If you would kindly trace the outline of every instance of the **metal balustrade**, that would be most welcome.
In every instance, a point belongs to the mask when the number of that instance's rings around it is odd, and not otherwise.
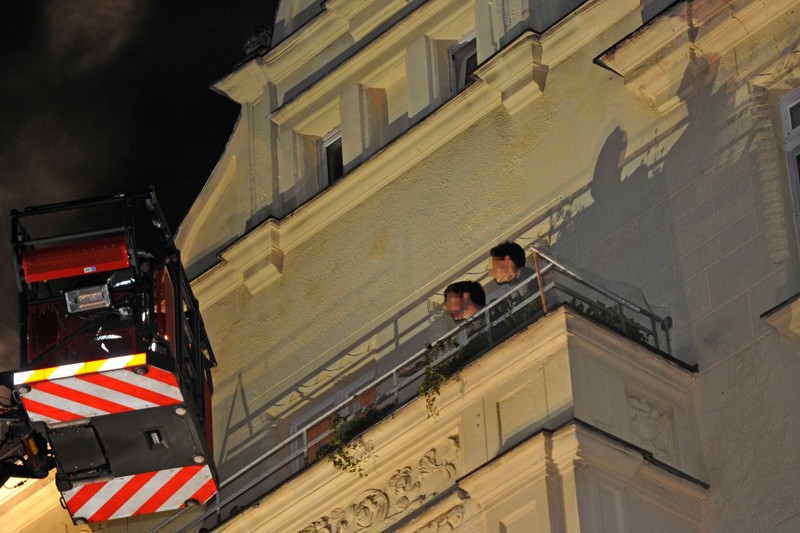
[[[417,397],[429,367],[450,375],[561,305],[568,305],[584,315],[653,350],[660,355],[685,368],[693,368],[671,356],[669,332],[672,322],[670,317],[662,318],[583,278],[547,254],[531,246],[535,274],[511,287],[502,297],[490,302],[475,315],[457,325],[440,338],[358,389],[345,400],[320,414],[284,440],[221,482],[216,498],[202,514],[181,525],[180,531],[187,531],[208,519],[218,524],[276,487],[317,459],[309,456],[309,452],[325,442],[334,432],[333,426],[312,438],[308,431],[327,420],[351,421],[376,413],[384,417],[392,410]],[[189,509],[182,509],[156,526],[151,532],[159,531],[185,514]],[[377,392],[376,400],[365,406],[354,407],[360,397],[373,389]],[[245,480],[245,475],[260,467],[260,472]]]

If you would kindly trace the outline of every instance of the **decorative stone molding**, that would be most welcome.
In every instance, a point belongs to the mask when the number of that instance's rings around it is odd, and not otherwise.
[[[192,282],[192,288],[196,298],[200,301],[201,308],[206,309],[236,289],[242,282],[242,275],[238,273],[229,265],[222,263],[197,277]]]
[[[213,88],[229,97],[233,100],[241,104],[255,104],[260,100],[264,93],[264,89],[267,85],[267,79],[261,62],[256,60],[246,63],[236,70],[215,84]]]
[[[671,412],[638,394],[629,392],[627,396],[628,404],[628,411],[632,430],[635,436],[640,439],[645,448],[650,450],[663,459],[674,461],[674,434],[673,429],[674,417]]]
[[[455,462],[459,455],[459,441],[457,437],[449,437],[441,445],[431,449],[414,465],[401,468],[379,489],[370,488],[362,492],[354,502],[342,508],[337,508],[301,529],[299,533],[340,533],[375,532],[382,531],[415,509],[421,506],[455,481],[456,477],[456,466]]]
[[[230,246],[220,254],[222,262],[194,280],[192,285],[196,296],[203,306],[209,306],[228,294],[243,282],[251,294],[255,294],[280,276],[282,272],[284,252],[280,247],[280,223],[273,219],[268,219],[244,237]]]
[[[361,0],[328,0],[325,4],[325,8],[348,21],[350,35],[356,43],[368,36],[370,32],[376,30],[383,23],[402,10],[409,3],[405,0],[390,0],[375,4],[368,3]]]
[[[270,118],[274,123],[281,125],[317,106],[331,94],[335,93],[344,80],[362,76],[364,71],[369,71],[383,64],[387,58],[395,54],[399,43],[409,44],[437,26],[444,17],[449,17],[464,4],[458,0],[448,0],[441,2],[425,2],[412,13],[391,27],[367,46],[355,52],[326,76],[312,84],[293,98],[280,102],[280,106],[271,113]],[[282,44],[269,53],[264,59],[271,76],[271,82],[278,83],[298,68],[302,68],[320,51],[315,49],[314,54],[298,55],[298,51],[288,48],[282,48]],[[347,21],[334,13],[343,9],[341,4],[352,4],[352,2],[336,2],[334,6],[329,5],[325,13],[320,19],[335,18],[340,21]],[[316,38],[303,41],[314,43],[320,40],[318,32],[314,34]],[[388,8],[397,8],[397,2],[386,2]],[[348,22],[344,22],[340,28],[349,30]],[[375,9],[375,2],[370,5]],[[292,36],[287,41],[296,38]]]
[[[786,227],[786,218],[783,205],[783,174],[779,165],[782,163],[779,150],[776,143],[771,118],[771,111],[767,96],[767,90],[763,87],[753,85],[751,88],[749,105],[755,133],[752,150],[753,158],[763,204],[763,211],[767,248],[772,263],[784,263],[789,259],[788,238]]]
[[[235,243],[221,254],[222,258],[242,274],[242,278],[250,293],[254,294],[281,274],[283,263],[283,252],[280,248],[280,223],[273,219],[269,219],[257,227],[249,234],[247,239],[243,239]]]
[[[696,81],[703,83],[706,69],[734,47],[751,39],[756,32],[794,7],[795,0],[775,0],[766,3],[752,2],[741,8],[732,7],[731,2],[723,0],[687,0],[671,7],[650,24],[616,44],[597,58],[597,62],[624,77],[626,89],[655,105],[662,115],[672,110],[694,91]],[[737,56],[737,73],[739,77],[746,77],[750,59],[757,59],[755,54],[751,57]]]
[[[783,335],[791,339],[800,337],[800,295],[795,295],[760,316],[767,324]]]
[[[541,95],[547,73],[547,67],[543,66],[537,62],[536,56],[541,54],[538,36],[532,32],[528,31],[498,53],[499,60],[489,62],[477,69],[476,74],[493,88],[500,92],[502,101],[509,114],[514,114]]]
[[[414,533],[450,533],[464,522],[466,511],[464,504],[455,507],[418,529]]]

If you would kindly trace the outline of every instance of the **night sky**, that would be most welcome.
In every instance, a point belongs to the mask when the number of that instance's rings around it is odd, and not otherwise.
[[[152,184],[174,232],[221,155],[239,113],[239,106],[208,88],[212,83],[228,74],[244,57],[243,45],[256,26],[273,22],[276,0],[248,0],[229,2],[174,0],[55,0],[45,1],[0,1],[0,183],[2,190],[0,197],[0,371],[15,368],[18,362],[17,333],[17,294],[11,268],[9,214],[10,209],[101,195],[143,190]]]

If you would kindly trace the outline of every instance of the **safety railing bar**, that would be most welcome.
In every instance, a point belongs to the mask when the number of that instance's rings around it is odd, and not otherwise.
[[[61,235],[31,239],[19,242],[18,245],[32,245],[47,244],[67,241],[78,240],[109,235],[113,235],[123,233],[126,227],[122,226],[116,226],[109,228],[101,229],[83,232],[71,234]]]
[[[541,252],[535,245],[530,245],[529,247],[533,253],[537,254],[550,263],[556,266],[559,271],[571,278],[591,288],[616,302],[621,304],[636,312],[644,315],[648,317],[658,317],[652,313],[613,293],[591,282],[584,279],[559,262],[553,259],[546,254]]]
[[[556,283],[554,289],[559,290],[589,306],[597,307],[598,303],[597,301],[593,301],[588,297],[560,284]],[[627,324],[631,324],[641,331],[649,333],[655,339],[654,331],[642,326],[634,320],[627,319],[622,323]],[[654,346],[660,349],[656,343],[654,341]]]
[[[598,300],[594,299],[591,296],[578,292],[572,288],[559,282],[555,282],[555,289],[563,292],[574,298],[578,299],[587,304],[596,307],[603,303]],[[643,313],[638,313],[648,318],[660,322],[663,320],[654,315],[650,316]],[[638,312],[628,307],[629,311]],[[619,304],[619,302],[614,301],[615,304]],[[607,295],[601,293],[603,297]]]
[[[317,416],[301,428],[260,456],[256,458],[220,483],[219,490],[223,489],[238,479],[243,475],[273,456],[297,439],[302,437],[308,429],[341,410],[360,395],[380,383],[388,379],[398,372],[400,368],[404,367],[420,358],[426,353],[430,344],[376,379],[372,380],[338,404]],[[538,275],[534,274],[512,286],[506,294],[482,308],[476,315],[459,324],[434,341],[431,345],[446,339],[458,333],[483,316],[488,316],[491,310],[501,304],[523,286],[537,279]],[[228,496],[207,511],[208,515],[227,504],[227,500],[238,498],[239,494]],[[459,349],[455,348],[436,358],[433,364],[438,364]],[[422,369],[408,379],[402,380],[404,384],[409,384],[419,377],[425,369]],[[261,475],[246,485],[246,491],[261,482]],[[306,444],[297,450],[296,455],[303,455],[312,444]],[[539,270],[541,275],[547,273],[554,265],[549,264]],[[320,437],[327,436],[329,432]],[[270,475],[273,469],[269,469]]]
[[[374,382],[380,382],[388,378],[395,372],[415,361],[420,358],[428,351],[431,346],[452,336],[483,316],[488,316],[491,310],[498,306],[521,288],[537,278],[536,273],[518,283],[512,286],[506,294],[483,307],[480,311],[468,319],[460,323],[432,342],[403,361],[399,363],[389,370]],[[542,274],[547,273],[553,266],[548,265],[542,269]],[[369,385],[365,385],[362,391],[355,394],[359,394],[372,387]]]
[[[220,489],[226,486],[237,479],[242,475],[269,458],[296,439],[313,426],[342,409],[359,396],[377,384],[386,380],[401,368],[415,361],[425,353],[429,348],[425,347],[378,378],[371,381],[346,398],[340,403],[320,414],[294,433],[266,452],[243,467],[220,483]],[[464,329],[469,324],[488,312],[513,294],[518,289],[536,278],[535,274],[514,286],[509,292],[483,308],[479,313],[448,331],[431,344],[444,340]],[[551,265],[548,265],[542,269],[542,274],[548,271]]]
[[[554,269],[580,284],[589,288],[632,311],[647,317],[654,323],[665,324],[665,320],[640,308],[616,295],[584,280],[535,248],[531,247],[547,264],[538,268],[538,272],[510,287],[504,295],[486,305],[476,314],[452,328],[434,341],[349,395],[343,400],[314,418],[281,442],[243,467],[220,483],[220,491],[260,464],[276,455],[294,442],[307,436],[307,430],[346,408],[363,393],[391,379],[392,387],[368,405],[347,416],[362,412],[369,407],[379,405],[394,396],[396,404],[401,390],[412,385],[425,371],[425,367],[408,376],[400,376],[399,371],[425,356],[434,345],[458,334],[485,316],[486,324],[470,337],[486,332],[490,328],[503,322],[538,298],[543,298],[548,291],[558,290],[591,306],[596,306],[598,302],[593,302],[590,297],[579,293],[553,280],[546,284],[542,283],[544,275]],[[233,494],[222,497],[197,520],[188,525],[207,518],[255,487],[276,472],[299,458],[306,458],[308,450],[326,438],[334,431],[331,427],[310,442],[306,442],[286,458],[248,482]],[[535,283],[537,289],[525,299],[515,304],[507,311],[492,320],[491,315],[492,311],[503,304],[524,287]],[[455,346],[431,361],[430,365],[439,364],[459,351],[464,346]],[[655,332],[643,327],[635,320],[626,317],[620,321],[624,324],[633,324],[640,330],[652,334],[655,341]],[[152,531],[156,531],[173,520],[172,517]],[[665,327],[668,342],[668,331]]]
[[[530,296],[519,302],[513,307],[511,308],[510,313],[512,315],[520,310],[525,307],[531,304],[535,300],[540,298],[542,291],[537,290],[536,292],[531,294]],[[545,293],[549,290],[556,286],[554,282],[550,282],[550,283],[544,286],[543,290]],[[492,323],[494,324],[498,324],[503,321],[506,317],[505,316],[501,316]]]

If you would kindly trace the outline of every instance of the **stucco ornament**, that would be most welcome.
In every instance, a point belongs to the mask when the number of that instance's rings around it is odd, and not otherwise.
[[[456,461],[459,454],[459,443],[457,437],[449,437],[440,445],[424,454],[417,464],[399,469],[391,476],[382,489],[368,489],[361,493],[355,501],[346,507],[334,509],[331,513],[307,525],[299,533],[369,533],[382,531],[412,510],[418,508],[445,488],[452,484],[456,478]],[[442,529],[443,533],[452,530]]]
[[[450,533],[456,529],[464,520],[466,512],[463,505],[458,505],[415,531],[415,533]]]
[[[632,430],[637,437],[643,441],[645,447],[667,459],[673,459],[674,454],[673,437],[673,418],[669,410],[662,408],[647,400],[630,394],[628,398]]]

